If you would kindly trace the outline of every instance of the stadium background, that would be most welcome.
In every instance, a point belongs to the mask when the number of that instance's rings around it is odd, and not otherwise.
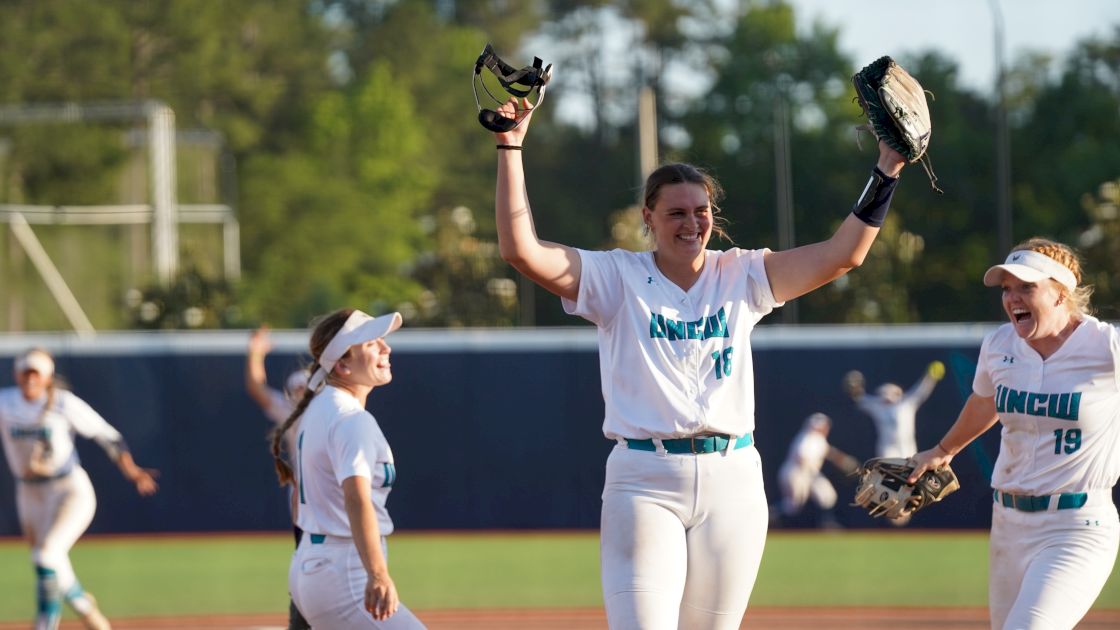
[[[394,383],[371,396],[369,406],[392,442],[400,470],[391,508],[399,529],[538,529],[597,528],[605,458],[612,445],[601,434],[603,408],[593,328],[453,331],[405,329],[393,335]],[[78,446],[98,488],[99,512],[89,533],[254,531],[283,529],[288,521],[282,492],[277,489],[265,438],[271,426],[243,390],[245,331],[198,333],[108,333],[89,341],[67,336],[12,336],[0,340],[0,354],[9,357],[21,346],[39,342],[55,351],[58,369],[78,393],[124,432],[141,463],[162,470],[160,494],[140,502],[92,443]],[[754,334],[757,399],[757,439],[771,503],[776,500],[776,472],[804,418],[818,410],[834,418],[831,443],[862,460],[874,454],[875,433],[871,421],[855,408],[840,386],[846,370],[863,370],[871,388],[887,380],[909,388],[935,358],[947,364],[947,375],[918,413],[919,446],[929,446],[951,425],[970,387],[980,338],[992,326],[925,326],[881,327],[764,327]],[[999,442],[994,429],[954,461],[964,488],[944,508],[922,512],[911,527],[985,528],[991,519],[988,479]],[[274,387],[305,358],[306,333],[274,332],[277,347],[266,362]],[[877,527],[883,524],[840,502],[837,519],[847,527]],[[0,535],[18,534],[14,512],[0,511]],[[0,480],[0,504],[13,501],[11,479]],[[844,497],[853,484],[826,467]],[[814,526],[812,511],[790,525]],[[10,370],[10,358],[2,358],[0,374]]]

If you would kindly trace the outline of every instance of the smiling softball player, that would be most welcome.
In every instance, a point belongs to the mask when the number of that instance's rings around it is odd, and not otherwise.
[[[1000,450],[992,479],[994,505],[990,545],[989,605],[992,629],[1073,629],[1101,592],[1112,570],[1120,543],[1120,522],[1111,492],[1120,474],[1120,330],[1089,315],[1089,288],[1080,285],[1083,271],[1074,252],[1065,245],[1037,237],[1015,247],[1004,262],[989,269],[983,277],[984,285],[1001,287],[1003,308],[1010,321],[986,337],[982,344],[972,392],[955,423],[935,447],[916,455],[911,482],[927,469],[947,465],[957,453],[999,421],[1002,425]]]
[[[881,141],[879,161],[858,204],[829,240],[785,251],[732,249],[721,251],[707,249],[713,233],[720,233],[719,184],[703,171],[686,164],[667,164],[650,173],[644,189],[642,216],[654,245],[654,251],[588,251],[538,239],[530,211],[521,152],[532,112],[529,103],[510,100],[497,113],[521,123],[496,135],[498,154],[496,221],[501,256],[526,276],[563,299],[564,309],[598,325],[601,382],[605,405],[604,435],[617,443],[608,459],[601,517],[601,577],[608,622],[612,628],[732,629],[740,627],[762,556],[769,519],[759,454],[754,445],[754,376],[749,335],[757,322],[773,309],[840,276],[863,261],[885,217],[904,158]]]
[[[388,570],[386,538],[394,528],[385,503],[397,474],[392,451],[375,418],[364,407],[371,391],[392,381],[389,345],[384,338],[401,326],[401,315],[394,313],[374,318],[358,310],[344,309],[322,318],[311,334],[310,351],[314,361],[307,389],[294,411],[273,438],[273,454],[281,483],[295,483],[299,506],[297,521],[304,534],[290,564],[289,587],[295,605],[315,630],[370,628],[393,630],[423,629],[423,625],[401,601]],[[285,433],[299,420],[295,458],[296,475],[280,453]]]
[[[36,630],[53,630],[58,628],[63,600],[70,605],[88,630],[107,630],[110,626],[91,595],[82,589],[69,559],[69,551],[91,523],[96,509],[96,499],[90,478],[80,464],[74,442],[75,434],[97,441],[141,495],[148,496],[156,492],[155,472],[137,467],[119,432],[76,395],[58,386],[53,358],[45,350],[33,349],[17,357],[14,364],[15,387],[0,389],[0,432],[7,461],[17,485],[16,499],[21,527],[31,546],[38,584]]]

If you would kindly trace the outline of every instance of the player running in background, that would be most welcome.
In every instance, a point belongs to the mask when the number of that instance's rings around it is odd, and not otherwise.
[[[904,392],[898,384],[884,383],[877,388],[874,396],[865,392],[865,381],[861,372],[854,370],[847,373],[844,380],[845,390],[859,408],[872,418],[877,434],[876,457],[908,457],[917,451],[916,434],[916,414],[919,407],[928,399],[937,383],[944,377],[945,369],[943,362],[934,361],[929,364],[925,373],[910,389]]]
[[[246,353],[245,380],[246,391],[268,417],[277,427],[283,424],[291,415],[297,401],[301,399],[307,386],[308,377],[306,369],[298,369],[290,373],[286,379],[284,391],[276,390],[268,385],[265,358],[272,349],[267,327],[263,326],[251,333]],[[298,507],[293,485],[289,485],[289,506],[296,546],[298,547],[302,532],[296,522]],[[288,630],[306,630],[310,627],[293,602],[290,602]],[[286,453],[296,453],[295,436],[298,430],[298,420],[287,435]]]
[[[55,630],[59,625],[63,600],[70,606],[89,630],[107,630],[110,626],[90,593],[83,591],[69,559],[69,551],[89,526],[96,510],[96,498],[89,476],[80,464],[74,441],[75,433],[98,443],[143,497],[157,492],[156,472],[136,465],[121,435],[84,401],[62,387],[55,375],[54,360],[45,350],[33,349],[15,358],[14,369],[16,387],[0,388],[0,429],[6,458],[16,483],[17,508],[23,533],[30,544],[38,584],[36,630]]]
[[[394,529],[385,503],[397,475],[392,451],[375,418],[364,408],[371,390],[391,382],[390,347],[384,338],[402,324],[398,312],[374,318],[358,310],[343,309],[323,317],[312,330],[309,347],[314,362],[308,387],[293,412],[273,437],[272,451],[281,483],[295,483],[299,506],[297,521],[304,534],[290,565],[289,586],[293,600],[313,628],[325,630],[367,628],[402,630],[425,627],[401,602],[387,566],[386,538]],[[297,475],[281,453],[284,436],[298,420],[297,450],[293,453]]]
[[[1074,628],[1101,592],[1111,572],[1120,546],[1120,522],[1111,492],[1120,474],[1120,330],[1092,316],[1089,304],[1090,287],[1082,286],[1082,266],[1071,247],[1036,237],[1014,247],[1004,263],[988,269],[983,278],[985,286],[1001,286],[1003,308],[1009,321],[983,339],[971,394],[953,426],[934,447],[915,455],[911,483],[926,469],[947,465],[955,455],[999,421],[1002,425],[1000,450],[992,479],[994,505],[990,541],[989,607],[992,628]]]
[[[831,419],[823,413],[814,413],[805,419],[803,426],[791,443],[787,456],[779,470],[778,477],[781,492],[780,515],[788,519],[798,515],[811,497],[821,511],[820,525],[828,529],[840,527],[832,511],[837,501],[837,493],[830,481],[821,472],[826,460],[834,465],[845,474],[854,474],[859,468],[860,464],[855,458],[830,445],[827,438],[832,424]]]
[[[512,130],[496,134],[498,152],[496,218],[501,255],[522,274],[563,299],[565,311],[584,317],[598,326],[600,367],[605,405],[604,435],[618,443],[608,457],[601,520],[601,576],[606,612],[611,628],[739,628],[761,561],[769,518],[758,451],[754,448],[754,378],[749,336],[755,324],[772,309],[833,280],[862,263],[878,231],[905,159],[881,142],[878,164],[856,207],[829,240],[785,251],[706,248],[713,233],[722,235],[718,204],[721,191],[714,179],[689,164],[668,164],[657,169],[646,179],[642,217],[654,245],[654,251],[588,251],[538,239],[530,209],[521,152],[532,114],[530,102],[512,99],[497,109],[500,115],[520,121]]]

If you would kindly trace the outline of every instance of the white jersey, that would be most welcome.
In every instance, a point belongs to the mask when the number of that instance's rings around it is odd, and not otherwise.
[[[792,474],[796,471],[808,475],[814,475],[819,473],[830,450],[830,446],[825,435],[819,431],[804,427],[795,437],[791,445],[786,460],[782,463],[783,474]]]
[[[1120,330],[1093,317],[1086,317],[1054,354],[1044,360],[1017,335],[1011,325],[1006,323],[983,340],[973,388],[977,395],[994,398],[1002,426],[1001,445],[992,480],[993,487],[1012,494],[1045,495],[1113,488],[1120,474]]]
[[[930,397],[937,381],[925,375],[914,387],[904,393],[897,403],[889,403],[877,395],[865,394],[855,399],[856,406],[870,416],[875,426],[877,435],[876,457],[908,457],[918,452],[915,431],[917,409]]]
[[[386,536],[393,532],[393,524],[386,507],[387,498],[396,477],[393,455],[388,443],[374,417],[349,393],[328,385],[315,397],[302,415],[297,439],[296,466],[298,508],[297,525],[307,533],[346,537],[352,536],[341,484],[347,477],[360,476],[369,480],[373,502],[381,535]]]
[[[42,461],[47,476],[64,474],[80,465],[74,442],[74,433],[105,443],[120,442],[121,434],[86,403],[71,392],[63,389],[56,389],[54,401],[50,409],[43,414],[48,395],[34,401],[26,401],[18,388],[10,387],[0,390],[0,427],[6,459],[15,478],[25,478],[36,445],[46,441],[49,445],[49,457]]]
[[[604,433],[609,438],[647,439],[684,437],[709,432],[740,436],[755,430],[754,381],[750,334],[757,322],[779,304],[773,297],[762,259],[768,250],[745,250],[734,248],[724,251],[707,250],[701,276],[687,292],[663,276],[655,264],[652,252],[578,250],[583,264],[577,301],[563,300],[565,310],[597,324],[598,330],[600,367],[605,408]]]

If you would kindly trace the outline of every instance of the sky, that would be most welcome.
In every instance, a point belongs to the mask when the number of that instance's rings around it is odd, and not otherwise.
[[[995,80],[992,1],[988,0],[896,0],[892,2],[876,2],[872,0],[786,0],[794,7],[799,30],[806,32],[815,19],[840,29],[840,49],[851,54],[857,64],[871,61],[885,54],[896,58],[933,48],[958,61],[962,84],[979,91],[990,92]],[[1004,60],[1008,64],[1026,50],[1046,52],[1058,57],[1064,56],[1077,42],[1090,36],[1107,37],[1120,25],[1120,0],[995,0],[1004,20]]]

